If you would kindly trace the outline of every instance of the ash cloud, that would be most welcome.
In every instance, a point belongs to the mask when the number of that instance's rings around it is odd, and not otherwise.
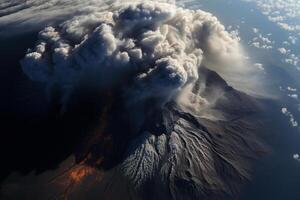
[[[128,2],[114,1],[101,1],[95,0],[83,1],[56,1],[52,0],[46,2],[42,1],[34,1],[18,2],[6,1],[1,10],[3,15],[0,19],[0,26],[6,27],[0,31],[0,36],[5,37],[32,31],[37,31],[43,28],[47,24],[56,28],[58,24],[67,27],[63,30],[56,30],[62,33],[67,32],[66,34],[73,37],[70,42],[78,44],[82,41],[82,37],[95,29],[99,23],[99,18],[103,18],[104,13],[108,11],[117,12],[124,6],[141,2],[138,0],[132,0]],[[215,17],[208,13],[202,12],[202,18],[198,21],[203,24],[201,36],[198,37],[200,48],[205,53],[202,62],[208,67],[216,71],[232,85],[236,88],[244,91],[250,94],[262,96],[266,95],[264,89],[261,85],[262,80],[259,76],[259,71],[252,68],[245,58],[247,56],[239,42],[239,38],[229,35],[225,30],[223,26]],[[175,5],[175,1],[162,0],[153,2],[163,2]],[[187,18],[191,24],[193,20]],[[193,37],[196,38],[195,34]]]
[[[143,98],[151,96],[157,96],[166,99],[171,98],[184,88],[198,79],[198,69],[202,64],[220,73],[227,81],[238,82],[243,75],[250,73],[250,68],[247,68],[247,63],[243,62],[244,54],[237,38],[231,36],[217,18],[206,12],[200,10],[194,11],[179,8],[172,4],[151,2],[145,3],[117,4],[118,8],[113,11],[94,11],[87,15],[72,18],[56,26],[49,26],[39,33],[37,45],[29,51],[21,62],[23,70],[32,80],[45,82],[49,85],[58,84],[63,88],[72,88],[78,80],[88,77],[100,85],[111,86],[129,74],[132,84],[130,84],[131,93],[137,94]]]

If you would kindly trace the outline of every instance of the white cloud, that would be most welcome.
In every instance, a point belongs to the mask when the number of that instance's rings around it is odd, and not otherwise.
[[[255,67],[260,70],[265,70],[263,66],[263,64],[259,63],[255,63],[254,66]]]
[[[284,54],[284,58],[282,60],[284,63],[295,66],[295,67],[299,67],[298,66],[300,62],[300,57],[297,55],[293,53],[292,54],[290,49],[287,49],[283,47],[277,49],[283,56]]]
[[[300,58],[294,54],[289,54],[283,61],[288,64],[291,65],[298,67],[298,65],[300,62]]]
[[[282,47],[283,48],[278,48],[278,51],[282,54],[287,54],[288,51],[284,48]]]
[[[293,88],[289,86],[288,85],[287,90],[292,92],[296,92],[298,90],[295,88]]]
[[[247,43],[251,46],[256,47],[254,48],[267,49],[271,49],[274,47],[272,46],[275,42],[270,40],[269,36],[272,36],[269,34],[265,36],[262,34],[258,32],[260,31],[256,28],[253,28],[253,32],[254,32],[256,36],[250,41]]]
[[[0,26],[6,29],[0,31],[0,36],[10,36],[26,32],[33,31],[37,31],[45,27],[46,24],[54,24],[66,20],[70,19],[73,15],[80,16],[88,16],[92,13],[101,12],[108,9],[113,10],[118,10],[121,4],[127,4],[139,2],[143,2],[140,0],[130,0],[126,1],[116,0],[61,0],[60,1],[56,0],[2,0],[0,4]],[[150,1],[162,2],[166,2],[170,3],[175,4],[175,0],[152,0]],[[97,20],[97,16],[92,17],[94,18],[89,18],[89,21]]]
[[[288,96],[294,99],[298,99],[298,95],[296,94],[288,94]]]
[[[277,24],[280,28],[297,33],[299,33],[300,31],[300,25],[294,22],[297,21],[300,17],[300,5],[298,0],[290,0],[286,1],[282,0],[243,0],[249,2],[254,2],[263,14],[267,16],[269,20]]]
[[[293,36],[289,36],[288,39],[290,42],[290,43],[295,44],[296,44],[297,40],[297,37]]]
[[[299,36],[300,36],[300,27],[299,23],[297,23],[300,17],[300,4],[298,0],[290,0],[286,1],[280,0],[243,0],[249,2],[254,2],[260,11],[272,22],[276,23],[280,28],[285,30],[289,32],[289,36],[287,38],[283,43],[283,45],[288,46],[296,44]],[[289,56],[282,60],[284,63],[295,66],[298,71],[300,69],[299,66],[300,61],[299,56],[294,54],[290,54],[292,52],[282,47],[277,49],[280,53],[285,55],[289,54]],[[264,44],[262,42],[257,40],[255,41],[253,40],[249,42],[249,45],[259,48],[271,49],[272,45],[269,44],[267,39],[261,39],[268,42]],[[254,29],[252,30],[258,35],[258,30]]]
[[[255,28],[253,28],[253,32],[256,33],[260,32],[259,31],[259,29]]]
[[[300,162],[300,158],[299,154],[294,154],[293,157],[293,159]]]
[[[294,118],[293,114],[289,111],[288,110],[287,108],[283,107],[281,110],[282,113],[289,118],[290,124],[294,127],[298,127],[298,123]]]

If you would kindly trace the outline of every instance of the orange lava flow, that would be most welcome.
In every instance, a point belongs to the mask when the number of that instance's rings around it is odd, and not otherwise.
[[[66,171],[62,174],[55,178],[52,182],[54,181],[63,187],[63,192],[57,197],[54,199],[59,199],[68,200],[71,193],[76,188],[80,190],[80,189],[84,189],[88,190],[95,184],[100,181],[102,176],[101,172],[96,169],[92,167],[90,167],[82,163],[80,163],[75,165],[71,168]],[[89,184],[82,184],[88,177],[92,179],[89,179]],[[79,188],[77,187],[80,186]]]
[[[69,177],[72,182],[78,183],[82,181],[85,177],[92,174],[95,170],[93,168],[86,166],[81,166],[77,167],[69,172]]]
[[[100,157],[94,160],[94,159],[89,151],[89,149],[92,145],[97,144],[104,145],[105,149],[109,149],[112,145],[111,137],[104,132],[107,127],[107,121],[110,109],[111,109],[113,100],[111,94],[109,94],[107,99],[108,99],[107,104],[104,108],[99,118],[100,123],[92,132],[85,142],[89,145],[83,150],[85,154],[83,158],[80,162],[75,164],[65,171],[60,175],[54,179],[56,181],[63,186],[63,191],[58,199],[67,200],[72,192],[83,187],[88,190],[95,184],[101,180],[103,174],[94,166],[88,166],[88,161],[92,159],[96,166],[100,166],[104,163],[104,158]],[[88,183],[83,181],[88,180]]]

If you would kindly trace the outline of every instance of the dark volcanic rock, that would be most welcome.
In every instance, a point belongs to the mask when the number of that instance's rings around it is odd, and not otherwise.
[[[139,134],[130,139],[128,149],[116,169],[131,184],[130,189],[138,193],[132,199],[219,199],[226,196],[233,198],[237,194],[241,184],[250,178],[250,164],[259,155],[264,152],[264,148],[255,135],[257,126],[253,119],[260,113],[260,107],[258,101],[251,97],[230,87],[219,75],[212,71],[202,68],[200,73],[204,76],[199,78],[199,82],[194,89],[195,94],[208,99],[216,100],[207,110],[188,109],[174,101],[168,103],[153,115],[145,120],[149,122]],[[207,112],[212,112],[217,118],[205,118]],[[205,84],[204,90],[199,89],[201,84]],[[218,114],[223,116],[218,120]]]
[[[230,199],[236,199],[241,184],[251,177],[251,163],[266,150],[257,138],[256,133],[258,127],[256,123],[259,119],[260,108],[259,101],[229,86],[219,75],[214,72],[202,67],[200,72],[201,76],[193,89],[193,95],[208,102],[202,104],[197,101],[189,106],[176,99],[160,106],[152,98],[137,111],[143,110],[142,115],[132,119],[134,110],[128,110],[122,103],[121,92],[101,91],[100,97],[97,90],[75,92],[72,98],[79,100],[68,107],[62,117],[65,125],[64,131],[72,130],[75,135],[80,132],[81,145],[74,152],[76,163],[84,164],[100,171],[102,175],[99,182],[95,182],[96,175],[92,174],[72,190],[69,199],[122,199],[153,200],[157,199],[176,200],[187,200],[204,199],[209,200]],[[45,182],[50,180],[40,175],[33,178],[35,186],[43,197],[27,195],[29,190],[21,184],[19,188],[10,188],[11,184],[5,185],[5,191],[10,194],[16,194],[29,197],[26,199],[49,199],[51,191],[59,191],[64,188],[50,189]],[[136,123],[140,124],[138,128],[131,125]],[[57,171],[65,171],[64,168]],[[9,199],[20,199],[17,197]]]

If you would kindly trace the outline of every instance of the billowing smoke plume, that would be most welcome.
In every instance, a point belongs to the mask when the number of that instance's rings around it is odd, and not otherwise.
[[[111,87],[117,85],[126,89],[133,96],[125,98],[139,98],[156,97],[165,100],[172,97],[189,84],[193,84],[198,78],[198,68],[203,64],[220,68],[219,71],[226,71],[229,66],[226,62],[236,66],[241,64],[237,62],[243,55],[237,39],[231,37],[229,33],[224,30],[224,26],[211,14],[199,10],[195,11],[178,8],[172,4],[150,2],[148,3],[124,5],[113,11],[94,12],[86,16],[79,16],[62,23],[55,27],[47,27],[39,33],[39,40],[35,48],[31,49],[22,61],[23,70],[32,80],[45,82],[50,85],[58,84],[63,88],[69,90],[80,80],[88,78],[100,86]],[[125,86],[124,78],[131,84]]]

